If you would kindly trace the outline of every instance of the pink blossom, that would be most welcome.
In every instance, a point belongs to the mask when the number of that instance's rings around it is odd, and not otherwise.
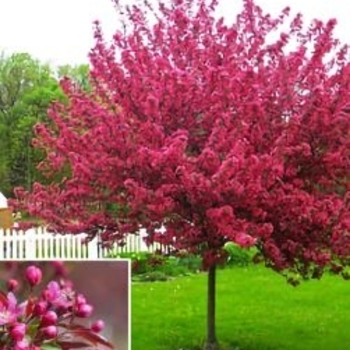
[[[55,306],[58,307],[68,308],[69,306],[73,305],[73,300],[74,294],[71,290],[65,289],[60,287],[59,283],[55,281],[50,281],[43,293],[43,296],[46,301]]]
[[[0,326],[3,325],[16,321],[18,317],[22,316],[24,314],[26,303],[22,303],[21,305],[17,305],[17,300],[15,296],[11,291],[7,295],[7,305],[6,305],[2,303],[0,305]]]
[[[251,236],[244,233],[238,233],[235,237],[235,241],[239,246],[244,247],[251,247],[256,244],[257,239]]]

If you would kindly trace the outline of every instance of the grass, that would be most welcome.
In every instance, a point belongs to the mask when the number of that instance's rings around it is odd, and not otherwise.
[[[217,280],[217,334],[223,350],[340,350],[350,348],[350,282],[335,276],[325,276],[322,280],[306,282],[295,288],[289,286],[281,276],[261,266],[250,266],[246,268],[237,267],[218,271]],[[200,274],[165,282],[143,283],[133,283],[132,294],[132,350],[197,350],[204,341],[206,325],[206,274]]]

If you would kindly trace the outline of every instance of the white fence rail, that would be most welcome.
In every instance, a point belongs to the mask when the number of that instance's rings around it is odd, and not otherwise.
[[[114,243],[110,249],[103,248],[97,237],[93,240],[87,243],[85,242],[86,234],[82,233],[77,235],[65,234],[67,235],[53,234],[48,232],[43,228],[31,229],[26,231],[16,230],[4,230],[0,229],[0,260],[46,259],[54,258],[61,259],[89,259],[106,258],[111,253],[116,254],[138,252],[153,252],[157,250],[164,250],[162,246],[156,243],[150,246],[146,245],[143,240],[145,232],[141,230],[139,235],[130,235],[126,237],[126,244],[123,246]]]

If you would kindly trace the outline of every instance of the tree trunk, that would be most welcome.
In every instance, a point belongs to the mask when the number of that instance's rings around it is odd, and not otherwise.
[[[203,350],[219,350],[218,342],[216,337],[215,316],[215,304],[216,294],[215,290],[216,284],[216,265],[214,264],[209,268],[208,275],[208,279],[207,302],[207,339]]]

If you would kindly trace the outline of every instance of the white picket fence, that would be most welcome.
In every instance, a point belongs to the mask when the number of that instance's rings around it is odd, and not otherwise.
[[[128,235],[126,239],[126,243],[123,247],[115,243],[110,249],[103,248],[97,237],[93,241],[85,242],[86,234],[82,233],[77,235],[65,234],[66,235],[48,233],[44,228],[38,228],[25,231],[15,230],[4,230],[0,229],[0,260],[49,259],[90,259],[107,258],[110,253],[116,254],[138,252],[152,252],[163,249],[160,245],[156,243],[150,246],[146,245],[143,240],[145,232],[141,230],[139,235]]]

